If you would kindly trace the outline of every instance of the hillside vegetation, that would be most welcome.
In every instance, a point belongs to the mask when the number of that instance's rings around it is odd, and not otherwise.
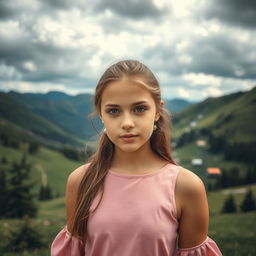
[[[32,164],[31,176],[31,180],[35,183],[34,192],[38,194],[42,181],[42,170],[46,175],[48,184],[51,188],[54,195],[59,196],[63,196],[65,192],[65,186],[69,173],[73,170],[79,166],[83,164],[83,162],[79,162],[73,161],[67,158],[60,152],[41,146],[39,150],[36,154],[27,154],[27,158],[28,162]],[[1,158],[5,157],[7,161],[7,165],[11,165],[14,161],[19,162],[23,155],[27,150],[27,145],[21,145],[19,150],[4,146],[0,145]],[[4,164],[0,164],[0,168],[2,168]]]
[[[189,129],[194,125],[198,129],[206,129],[211,131],[216,136],[225,136],[229,142],[256,142],[256,138],[255,134],[256,128],[256,123],[254,122],[254,118],[256,106],[256,87],[251,90],[246,92],[240,92],[216,98],[209,98],[204,101],[203,102],[191,105],[180,112],[174,115],[174,137],[178,137]]]

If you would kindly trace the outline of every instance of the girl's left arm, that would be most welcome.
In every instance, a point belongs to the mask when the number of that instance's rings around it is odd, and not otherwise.
[[[193,173],[183,168],[177,178],[176,191],[176,200],[179,207],[179,220],[178,241],[178,245],[179,249],[177,255],[222,255],[220,251],[214,241],[207,236],[208,232],[209,213],[206,193],[204,185],[200,178]]]

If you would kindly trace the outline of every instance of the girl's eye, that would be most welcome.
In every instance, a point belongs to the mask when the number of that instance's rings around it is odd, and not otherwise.
[[[146,109],[146,107],[142,106],[138,106],[134,108],[136,109],[134,111],[138,113],[143,113]]]
[[[117,109],[110,109],[106,111],[108,112],[106,113],[112,114],[110,115],[115,115],[119,113],[119,110]]]

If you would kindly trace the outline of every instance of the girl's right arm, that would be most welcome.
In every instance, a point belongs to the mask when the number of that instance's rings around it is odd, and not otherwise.
[[[179,174],[176,185],[178,207],[179,217],[179,229],[178,246],[179,248],[176,255],[179,256],[220,256],[222,255],[216,243],[212,239],[207,236],[208,230],[208,224],[209,218],[208,205],[207,198],[204,185],[200,178],[190,171],[182,169]]]
[[[87,165],[82,165],[75,170],[69,175],[66,187],[66,208],[67,224],[58,234],[55,238],[51,246],[51,256],[85,256],[84,248],[84,244],[78,239],[76,237],[72,236],[70,232],[74,218],[76,206],[77,195],[79,186],[83,176],[87,168]]]

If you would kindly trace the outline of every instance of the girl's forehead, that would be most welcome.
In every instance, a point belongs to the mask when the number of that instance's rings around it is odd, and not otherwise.
[[[150,91],[140,84],[134,81],[128,80],[123,80],[119,81],[115,81],[108,84],[104,90],[102,94],[102,105],[109,104],[119,104],[117,105],[124,104],[132,104],[135,102],[144,101],[148,101],[149,103],[154,102],[154,100],[150,92]]]

